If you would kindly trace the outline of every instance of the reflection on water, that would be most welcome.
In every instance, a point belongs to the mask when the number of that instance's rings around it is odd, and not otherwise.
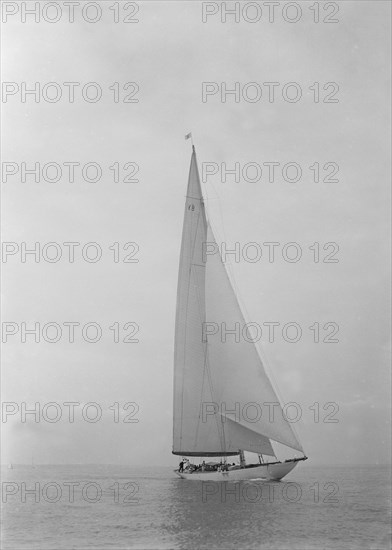
[[[237,482],[202,482],[179,479],[169,468],[135,468],[116,466],[38,466],[34,469],[16,465],[13,470],[3,469],[3,549],[10,549],[128,549],[132,548],[161,549],[280,549],[375,549],[388,548],[389,472],[388,467],[340,467],[328,468],[305,466],[296,470],[281,483],[256,480]],[[35,495],[27,492],[37,488],[38,502]]]

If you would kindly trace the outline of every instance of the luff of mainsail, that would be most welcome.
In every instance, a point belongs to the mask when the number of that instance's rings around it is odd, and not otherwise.
[[[205,243],[216,243],[212,229],[206,218],[195,150],[193,146],[185,207],[177,295],[174,371],[173,454],[188,456],[221,456],[238,454],[239,449],[274,456],[270,439],[303,452],[301,445],[284,415],[275,392],[267,376],[255,345],[247,341],[222,340],[219,334],[206,339],[203,334],[204,323],[225,323],[229,328],[238,323],[244,327],[245,321],[225,267],[218,253],[204,258]],[[244,414],[244,407],[252,403],[267,403],[274,403],[273,410],[274,416],[263,415],[256,419]]]

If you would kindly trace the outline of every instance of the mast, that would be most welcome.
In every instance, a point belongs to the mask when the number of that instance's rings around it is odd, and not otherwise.
[[[192,153],[185,204],[177,293],[174,366],[173,443],[173,454],[185,456],[225,456],[242,454],[244,460],[243,450],[274,457],[271,439],[303,452],[302,447],[286,419],[280,406],[275,408],[277,418],[272,422],[262,416],[255,422],[232,413],[237,404],[243,406],[251,402],[280,402],[265,371],[255,344],[244,341],[223,340],[219,335],[206,336],[204,329],[208,324],[218,325],[224,321],[228,327],[246,324],[225,266],[219,253],[205,255],[205,244],[219,250],[212,228],[207,220],[197,163],[195,147],[192,142]],[[191,138],[189,133],[185,139]]]
[[[239,454],[240,464],[241,467],[245,467],[246,463],[244,452],[243,450],[239,450]]]

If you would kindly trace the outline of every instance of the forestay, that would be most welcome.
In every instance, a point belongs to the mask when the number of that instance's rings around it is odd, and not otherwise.
[[[274,456],[270,439],[303,452],[302,446],[284,416],[280,406],[275,406],[272,419],[268,414],[255,419],[242,414],[245,405],[252,403],[279,403],[278,399],[264,368],[255,344],[242,339],[236,342],[234,338],[223,341],[219,333],[206,338],[203,334],[203,323],[226,323],[226,327],[234,327],[237,322],[244,327],[245,321],[225,267],[219,254],[203,256],[203,247],[207,243],[216,243],[212,229],[206,218],[194,146],[193,148],[185,207],[177,296],[174,372],[174,398],[173,453],[186,456],[217,456],[238,454],[239,449]]]

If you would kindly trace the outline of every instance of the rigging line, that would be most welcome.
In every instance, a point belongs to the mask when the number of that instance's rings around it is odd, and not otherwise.
[[[205,349],[204,357],[203,374],[202,381],[201,394],[203,397],[204,393],[204,389],[206,372],[206,347]],[[200,413],[200,408],[199,410],[198,421],[197,423],[195,436],[194,445],[196,449],[197,443],[198,435],[200,423],[200,418],[201,414]]]
[[[203,324],[205,320],[205,306],[203,309],[201,302],[199,293],[199,289],[197,285],[194,285],[196,290],[196,297],[198,305],[199,318],[202,324],[202,336],[203,334]],[[204,357],[203,372],[201,392],[201,399],[203,398],[204,392],[205,378],[206,372],[207,350],[207,342],[204,348]],[[197,445],[198,434],[200,425],[200,406],[199,408],[198,420],[197,424],[194,443],[195,449]],[[205,284],[205,272],[203,276],[204,278],[204,286]],[[203,266],[197,266],[200,267],[205,267]]]
[[[194,264],[193,259],[196,243],[196,241],[198,233],[200,218],[200,217],[204,217],[202,215],[202,204],[200,204],[199,209],[200,207],[198,214],[196,224],[196,228],[194,234],[194,240],[191,246],[192,246],[192,251],[191,249],[192,254],[191,259],[191,265],[193,265]],[[200,199],[196,199],[200,201],[202,200]]]
[[[224,223],[223,219],[222,202],[220,199],[219,194],[216,189],[212,181],[211,183],[216,195],[218,204],[219,212],[220,223],[222,231],[222,235],[225,243],[226,242],[227,242],[226,236]]]
[[[208,384],[210,392],[210,398],[212,403],[215,403],[214,393],[209,365],[208,358],[208,343],[207,341],[205,348],[202,385],[200,406],[202,403],[202,399],[203,399],[205,378],[207,377]],[[222,440],[219,429],[218,421],[215,412],[214,414],[216,419],[218,436],[222,447],[225,451],[224,439],[222,442]],[[197,442],[197,441],[201,415],[201,407],[199,407],[199,411],[197,427],[196,432],[195,443],[195,447]]]
[[[207,339],[205,347],[203,375],[202,389],[201,396],[201,401],[203,398],[204,384],[205,374],[207,374],[207,379],[210,391],[212,403],[215,403],[215,394],[212,381],[211,372],[209,364],[208,347],[208,339]],[[217,426],[218,437],[220,441],[221,447],[224,453],[226,452],[225,438],[222,419],[220,418],[222,425],[222,435],[220,428],[218,414],[217,416],[216,411],[214,414]],[[196,284],[196,297],[198,304],[199,318],[203,318],[205,321],[204,311],[205,313],[205,301],[203,306],[199,290]],[[197,435],[195,439],[195,445],[197,440],[200,423],[200,407],[199,411],[197,427]],[[204,285],[205,283],[205,274],[204,276]],[[200,401],[200,405],[203,403]]]
[[[224,422],[222,417],[215,414],[217,426],[218,434],[221,442],[221,446],[225,454],[226,452],[226,446],[224,426]],[[218,204],[221,221],[223,235],[226,241],[223,221],[223,217],[221,205],[221,201],[219,199],[219,195],[216,190],[212,182],[211,185],[215,193]],[[205,209],[207,223],[211,228],[213,238],[215,238],[214,233],[214,229],[211,217],[208,212],[206,207]],[[209,377],[211,395],[213,391],[211,376],[207,362],[207,373]],[[207,186],[204,186],[205,190],[205,197],[210,205],[212,199],[208,196],[208,190]],[[221,256],[219,251],[220,258],[222,262]],[[229,280],[230,283],[230,277]]]
[[[221,417],[218,418],[218,414],[215,410],[214,415],[216,421],[218,436],[220,440],[221,446],[223,452],[226,453],[226,449],[224,432],[223,427],[223,422]],[[213,388],[210,367],[209,369],[208,352],[207,355],[207,364],[206,362],[207,370],[207,377],[209,384],[212,402],[215,403],[214,398]],[[208,351],[208,346],[207,349]],[[222,429],[222,434],[221,432]]]
[[[187,338],[187,330],[186,330],[188,318],[188,310],[191,278],[191,274],[192,262],[191,262],[190,269],[187,278],[188,283],[187,288],[187,292],[185,314],[185,324],[183,354],[183,368],[185,365],[186,352]],[[180,442],[182,442],[183,424],[184,393],[184,383],[185,379],[184,372],[184,367],[182,371],[181,405],[180,428]],[[189,232],[190,258],[192,261],[193,258],[195,243],[199,221],[201,210],[199,210],[198,215],[196,222],[195,238],[192,246],[192,231]],[[193,215],[191,221],[191,225],[190,229],[192,230],[193,220]],[[187,212],[187,201],[185,207],[185,212]]]
[[[297,432],[293,426],[286,419],[282,410],[282,405],[283,401],[277,388],[277,384],[274,376],[269,366],[266,358],[259,342],[253,342],[257,356],[266,374],[279,402],[282,414],[282,420],[294,437],[298,446],[302,448]],[[243,317],[244,322],[250,318],[243,300],[242,300],[240,291],[236,282],[233,270],[231,268],[231,264],[223,261],[218,246],[218,251],[220,260],[223,265],[224,271],[232,288],[235,295],[241,316]],[[212,225],[210,220],[210,226],[213,234],[215,229],[213,223]],[[282,444],[289,446],[286,442]]]
[[[191,268],[197,266],[205,268],[204,264],[201,266],[193,262],[197,236],[198,236],[199,224],[201,220],[206,224],[205,214],[205,210],[203,204],[203,195],[197,164],[197,160],[195,155],[196,174],[196,178],[199,185],[201,196],[200,198],[187,196],[187,198],[199,201],[199,208],[195,232],[194,233],[194,241],[191,245],[192,249],[190,271],[190,280],[193,272],[194,273],[196,272]],[[202,310],[200,302],[199,290],[197,284],[194,285],[196,292],[196,297],[198,304],[199,317],[203,323],[205,319],[204,311]],[[206,361],[207,345],[205,346],[204,361],[204,365],[202,383],[202,396],[204,391],[204,382]],[[200,423],[200,409],[198,419],[195,437],[195,448],[196,445]],[[203,275],[204,279],[204,285],[205,283],[205,275]],[[204,217],[203,214],[203,208],[204,210]],[[189,294],[189,288],[188,290],[188,296]],[[197,283],[197,276],[196,281]]]
[[[223,419],[220,415],[219,417],[215,414],[217,426],[218,433],[221,443],[222,448],[224,453],[226,452],[226,445],[224,427]],[[225,238],[221,201],[219,200],[219,196],[213,183],[211,181],[211,187],[215,193],[222,222],[223,234]],[[214,403],[213,395],[213,391],[211,375],[209,368],[208,355],[208,340],[206,345],[207,355],[207,373],[210,386],[211,397]],[[204,196],[210,206],[212,198],[208,196],[208,187],[199,179],[203,196],[203,186],[205,191]],[[214,234],[211,224],[211,216],[207,208],[205,206],[205,213],[207,224],[209,224],[212,230],[212,234]],[[220,433],[222,430],[222,436]]]
[[[238,286],[231,261],[227,262],[223,262],[221,252],[218,245],[218,250],[219,256],[230,284],[235,294],[239,309],[244,321],[250,317]],[[270,381],[271,386],[277,397],[281,407],[282,400],[275,377],[272,371],[260,343],[254,342],[255,350],[261,364],[261,365]],[[223,242],[227,242],[221,202],[219,195],[212,181],[210,184],[215,194],[218,201],[220,224],[222,231],[223,240],[219,239]],[[216,234],[219,238],[222,232],[218,229],[210,214],[208,220],[214,239]],[[286,420],[286,424],[293,433],[296,440],[300,447],[302,448],[298,435],[294,427]],[[203,186],[206,190],[205,195],[210,206],[212,199],[208,195],[208,190],[207,186]],[[283,419],[285,419],[282,412]]]
[[[235,293],[235,297],[237,301],[240,312],[245,322],[250,318],[237,283],[232,266],[231,261],[225,263],[222,259],[221,252],[218,246],[219,255],[230,284]],[[255,350],[260,362],[279,401],[280,405],[284,402],[281,397],[275,377],[262,347],[260,342],[254,342]],[[219,214],[224,242],[226,242],[226,235],[221,203],[218,192],[211,181],[211,185],[216,195],[218,202]],[[209,214],[206,207],[205,209],[205,213],[207,221],[210,225],[213,234],[220,235],[220,231],[215,230],[216,227]],[[293,434],[299,446],[302,448],[298,435],[294,427],[286,421],[286,423]],[[200,186],[205,188],[205,196],[210,206],[211,203],[211,199],[208,195],[208,190],[207,186],[203,186],[199,179]]]
[[[233,268],[231,261],[227,262],[223,262],[221,251],[218,245],[218,252],[222,263],[224,267],[230,283],[235,293],[240,311],[245,321],[250,318],[249,314],[246,307],[236,280]],[[260,361],[266,373],[281,405],[284,401],[280,394],[276,380],[261,344],[260,342],[254,342],[255,348]],[[302,449],[302,445],[299,440],[298,434],[294,426],[286,420],[286,423]],[[221,203],[218,196],[218,201],[221,215],[221,223],[224,242],[226,242],[225,232],[221,206]],[[213,234],[220,236],[220,231],[216,229],[215,223],[210,217],[209,221]],[[218,194],[214,188],[215,192]],[[284,415],[283,418],[285,420]]]

